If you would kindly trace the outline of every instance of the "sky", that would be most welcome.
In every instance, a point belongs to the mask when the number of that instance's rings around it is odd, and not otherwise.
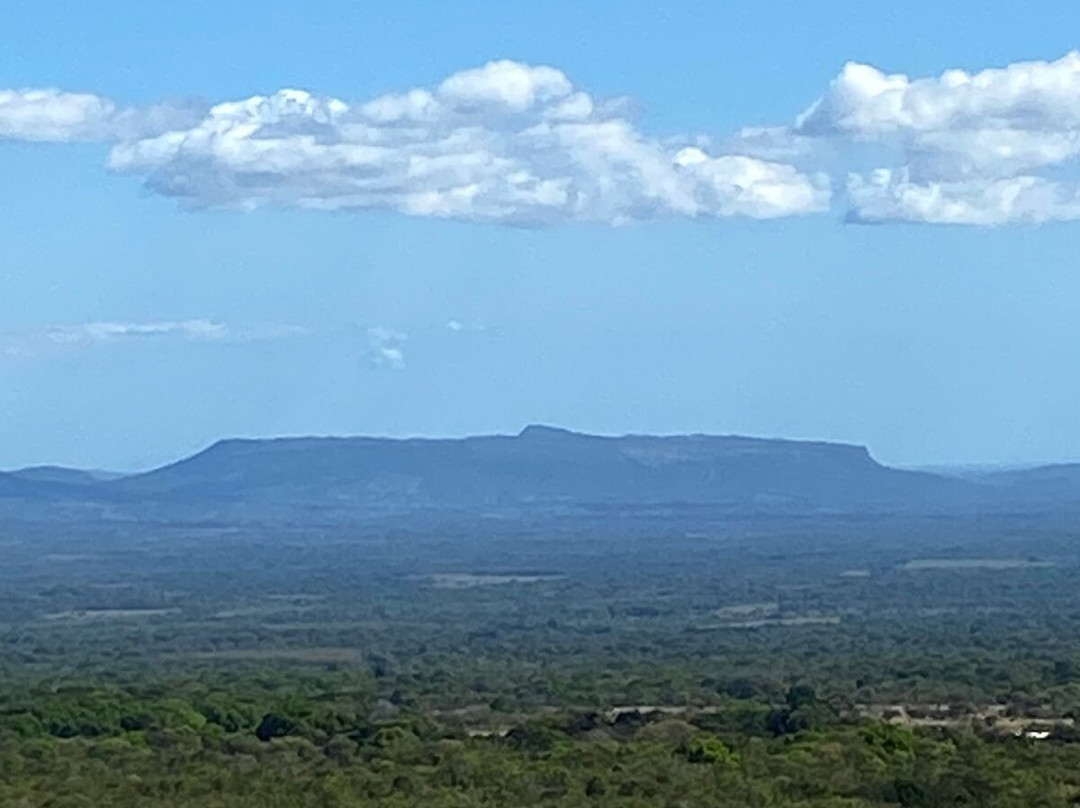
[[[758,3],[349,2],[345,0],[188,2],[6,0],[0,56],[0,469],[46,463],[133,471],[169,462],[225,437],[295,435],[451,436],[516,431],[534,422],[605,434],[702,432],[832,440],[864,444],[884,463],[922,465],[1080,460],[1080,171],[1079,5],[1067,2]]]

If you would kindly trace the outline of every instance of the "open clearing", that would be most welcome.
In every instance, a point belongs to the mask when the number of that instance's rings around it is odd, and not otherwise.
[[[358,662],[363,661],[364,655],[360,649],[345,647],[312,647],[310,648],[293,648],[234,649],[199,653],[192,656],[198,659],[211,660],[243,661],[252,660],[270,660],[315,663],[341,663]]]
[[[902,569],[910,571],[937,570],[1005,570],[1051,568],[1058,565],[1054,562],[1025,559],[965,558],[942,558],[938,559],[928,558],[911,560],[902,565]]]
[[[419,579],[429,581],[435,588],[448,589],[470,588],[485,586],[496,586],[514,584],[527,584],[561,580],[566,577],[561,574],[473,573],[436,573],[431,575],[419,576]]]
[[[765,617],[749,620],[737,620],[699,625],[696,630],[702,631],[725,630],[750,630],[773,627],[792,627],[837,625],[841,623],[841,617],[837,615],[821,615],[819,616]]]
[[[44,615],[43,619],[48,621],[73,622],[104,620],[130,620],[175,614],[180,610],[173,608],[166,608],[162,609],[101,609],[59,612]]]

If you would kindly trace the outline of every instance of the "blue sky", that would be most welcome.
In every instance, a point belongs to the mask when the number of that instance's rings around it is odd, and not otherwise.
[[[753,3],[500,3],[196,2],[165,4],[9,2],[0,65],[0,468],[47,462],[130,469],[166,462],[224,436],[296,434],[454,435],[516,430],[533,421],[604,433],[698,431],[865,442],[882,461],[907,464],[1080,459],[1080,344],[1076,145],[1080,136],[1080,82],[1068,55],[1080,8],[1070,3],[767,4]],[[219,149],[214,126],[255,115],[263,134]],[[427,93],[416,122],[395,111],[414,87]],[[358,164],[354,160],[392,194],[353,193]],[[957,86],[944,72],[1010,67]],[[447,170],[478,196],[445,194]],[[586,92],[588,113],[552,111]],[[412,175],[418,160],[433,169],[423,183]],[[306,91],[304,99],[273,95],[284,88]],[[850,61],[884,72],[844,71]],[[466,158],[498,154],[479,168]],[[447,154],[447,137],[467,145]]]

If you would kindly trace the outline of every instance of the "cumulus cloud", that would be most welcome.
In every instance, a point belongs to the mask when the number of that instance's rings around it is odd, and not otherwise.
[[[65,93],[55,90],[1,90],[0,95],[0,139],[61,142],[85,140],[99,140],[108,137],[109,122],[116,113],[115,105],[106,99],[90,94]]]
[[[746,156],[674,147],[647,136],[605,104],[580,91],[557,69],[503,61],[453,75],[434,88],[381,97],[358,105],[294,90],[217,105],[194,127],[116,144],[108,163],[114,171],[144,176],[150,188],[198,206],[254,208],[264,205],[336,210],[390,209],[410,215],[535,225],[571,221],[621,222],[669,216],[747,216],[767,218],[819,211],[829,204],[828,179],[802,174],[789,165]]]
[[[953,68],[936,78],[911,79],[903,74],[887,74],[869,65],[850,62],[833,82],[827,93],[798,118],[796,128],[803,133],[844,132],[875,134],[904,131],[930,132],[935,131],[990,128],[1036,130],[1074,128],[1080,125],[1080,52],[1073,52],[1054,62],[1038,61],[1014,63],[1004,68],[989,69],[973,74]]]
[[[874,223],[896,220],[937,224],[959,224],[993,226],[1015,223],[1039,224],[1050,221],[1080,220],[1080,191],[1077,187],[1034,176],[1018,176],[1002,178],[982,178],[954,181],[912,182],[909,170],[880,169],[866,176],[854,174],[849,178],[848,191],[853,204],[851,220]]]
[[[196,207],[257,208],[263,206],[333,210],[389,209],[410,215],[531,225],[576,221],[618,223],[652,218],[743,216],[771,218],[826,210],[831,186],[823,175],[801,173],[789,164],[738,152],[710,151],[691,138],[661,140],[644,134],[625,115],[625,103],[595,98],[577,88],[556,68],[500,61],[452,75],[438,85],[355,103],[294,90],[220,103],[208,109],[165,107],[151,111],[119,110],[114,103],[96,96],[44,91],[6,92],[0,100],[0,137],[28,140],[101,140],[113,144],[107,163],[112,171],[144,177],[148,188]]]
[[[151,108],[127,108],[95,95],[46,90],[0,91],[0,138],[33,141],[95,140],[110,144],[109,169],[143,178],[148,188],[195,208],[225,207],[244,210],[267,206],[329,210],[391,210],[409,215],[534,226],[571,222],[621,223],[645,219],[745,216],[763,219],[828,211],[834,186],[845,196],[851,222],[901,221],[990,226],[1080,219],[1080,188],[1075,171],[1080,155],[1080,52],[1056,60],[1022,62],[975,72],[953,69],[934,77],[915,77],[849,62],[815,102],[788,125],[747,125],[730,136],[679,135],[657,138],[638,127],[627,100],[592,97],[556,68],[502,60],[459,72],[432,86],[355,101],[290,90],[209,105],[165,103]]]
[[[383,367],[395,370],[402,370],[405,366],[404,345],[408,338],[406,334],[399,331],[378,326],[369,328],[366,332],[368,342],[367,351],[367,358],[374,367]]]
[[[867,64],[849,63],[819,100],[798,117],[791,135],[823,141],[842,139],[876,143],[895,152],[894,164],[852,175],[847,182],[852,220],[877,222],[895,220],[944,224],[996,225],[1080,219],[1080,187],[1067,176],[1068,163],[1080,156],[1080,53],[1073,52],[1056,61],[1021,62],[972,74],[961,70],[948,70],[938,77],[913,79],[903,74],[887,74]]]
[[[154,135],[195,124],[204,114],[203,105],[193,101],[165,103],[145,108],[120,108],[112,100],[92,94],[63,92],[53,89],[28,89],[24,90],[0,90],[0,139],[34,142],[111,142]]]

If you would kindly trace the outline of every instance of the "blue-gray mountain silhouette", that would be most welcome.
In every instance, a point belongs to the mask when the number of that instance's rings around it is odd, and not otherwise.
[[[876,462],[864,447],[834,443],[702,435],[600,437],[533,425],[517,435],[453,439],[297,438],[222,441],[191,457],[146,473],[105,481],[51,469],[50,473],[0,475],[0,502],[25,510],[36,504],[60,513],[206,518],[236,516],[247,518],[353,517],[420,510],[474,511],[606,507],[695,506],[784,511],[943,510],[990,506],[1007,508],[1012,501],[1035,508],[1080,502],[1080,475],[1074,467],[1008,473],[973,482],[927,473],[893,469]]]

